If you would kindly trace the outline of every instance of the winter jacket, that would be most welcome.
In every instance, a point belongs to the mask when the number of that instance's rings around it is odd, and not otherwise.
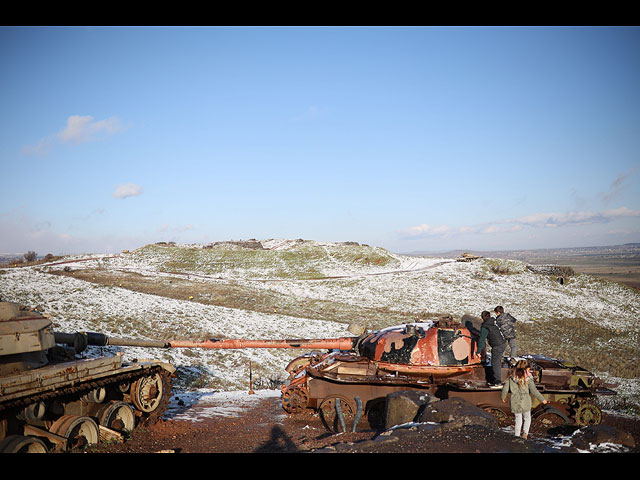
[[[502,387],[501,398],[504,402],[508,393],[511,393],[510,406],[512,413],[522,413],[531,410],[532,404],[531,395],[534,395],[542,403],[545,399],[543,396],[537,389],[532,378],[531,377],[527,377],[525,385],[521,386],[518,381],[511,375]]]
[[[485,340],[488,340],[489,345],[493,348],[502,345],[506,343],[505,339],[500,331],[496,325],[495,320],[492,316],[483,322],[481,327],[480,336],[478,343],[477,349],[478,351],[482,350],[485,346]]]
[[[512,316],[508,313],[503,313],[496,317],[496,323],[503,333],[506,340],[512,339],[516,337],[514,324],[517,320]]]

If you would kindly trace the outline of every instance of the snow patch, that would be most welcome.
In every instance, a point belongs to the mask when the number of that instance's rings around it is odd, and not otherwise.
[[[198,389],[175,394],[172,398],[164,417],[179,420],[185,420],[194,422],[217,417],[238,417],[246,410],[253,407],[263,399],[272,398],[280,398],[280,391],[272,390],[256,390],[252,395],[246,391],[234,391],[222,392],[209,389]]]

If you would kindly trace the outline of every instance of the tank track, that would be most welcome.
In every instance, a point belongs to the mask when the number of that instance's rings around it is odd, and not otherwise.
[[[152,374],[159,373],[168,380],[165,382],[170,388],[170,381],[168,381],[169,373],[159,366],[153,366],[149,368],[132,372],[121,373],[105,378],[93,380],[71,385],[47,392],[38,393],[24,397],[0,403],[0,417],[3,411],[14,409],[22,409],[31,404],[41,401],[45,401],[58,398],[72,397],[79,397],[95,388],[104,387],[124,382],[132,382],[142,377]]]
[[[58,387],[54,390],[34,394],[0,403],[0,452],[36,452],[69,451],[75,449],[77,436],[68,430],[64,437],[56,437],[50,442],[51,434],[60,434],[61,425],[70,428],[66,422],[71,421],[75,425],[86,425],[91,422],[95,427],[87,427],[89,432],[94,428],[95,436],[86,432],[86,438],[80,438],[81,448],[88,444],[100,443],[102,434],[98,432],[98,425],[105,419],[102,414],[109,405],[128,404],[131,410],[128,422],[132,422],[126,431],[120,431],[121,437],[125,441],[133,432],[143,426],[148,426],[157,422],[167,410],[171,393],[171,373],[158,364],[130,372],[122,372],[106,377]],[[135,385],[139,380],[143,382],[145,377],[157,378],[153,382],[160,382],[161,396],[152,410],[145,410],[146,404],[140,407],[140,399],[133,391],[141,392]],[[34,423],[21,416],[31,406],[40,402],[50,405],[59,403],[62,409],[51,416],[41,418]],[[98,388],[106,388],[111,399],[89,401],[87,397]],[[73,411],[79,408],[87,413],[67,413],[68,406]],[[27,434],[27,426],[31,430]],[[128,386],[123,390],[122,385]],[[66,441],[59,442],[66,437]]]

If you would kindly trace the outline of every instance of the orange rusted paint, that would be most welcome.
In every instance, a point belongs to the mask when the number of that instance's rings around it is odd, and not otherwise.
[[[407,329],[404,325],[372,333],[361,341],[362,353],[371,360],[387,362],[394,365],[424,367],[425,373],[432,367],[459,367],[463,365],[479,365],[482,359],[476,348],[476,342],[469,331],[465,327],[443,328],[425,328]],[[434,369],[435,373],[439,369]]]
[[[378,363],[377,366],[379,370],[394,372],[419,376],[450,377],[472,372],[474,367],[470,366],[448,366],[410,365],[406,365],[386,363]]]
[[[178,340],[169,342],[171,348],[196,348],[219,349],[269,348],[321,349],[329,349],[350,350],[353,346],[353,337],[342,337],[333,339],[310,339],[278,340],[261,340],[239,339],[211,339],[203,341],[184,341]]]

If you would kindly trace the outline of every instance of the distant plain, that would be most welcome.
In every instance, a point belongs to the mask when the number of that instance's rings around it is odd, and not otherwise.
[[[625,245],[594,247],[520,250],[490,251],[468,251],[474,254],[490,258],[500,258],[524,261],[533,265],[553,264],[571,267],[575,272],[590,275],[620,283],[636,289],[640,289],[640,243],[634,243]],[[445,257],[455,257],[460,255],[463,250],[447,252],[439,255]]]

